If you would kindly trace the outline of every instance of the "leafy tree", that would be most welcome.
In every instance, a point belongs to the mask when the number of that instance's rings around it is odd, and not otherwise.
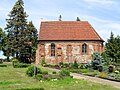
[[[118,63],[120,60],[120,36],[114,37],[114,35],[111,31],[110,39],[108,39],[106,45],[106,49],[105,53],[106,53],[108,57],[110,57],[112,62]]]
[[[29,22],[27,25],[27,18],[28,16],[24,10],[24,4],[23,0],[17,0],[17,1],[13,7],[9,15],[8,14],[9,18],[10,19],[6,19],[7,22],[5,30],[8,32],[7,37],[7,42],[9,49],[8,48],[9,52],[12,52],[12,56],[13,56],[17,57],[15,58],[22,62],[27,62],[25,63],[31,62],[31,57],[33,53],[31,52],[34,51],[35,53],[36,45],[37,35],[37,31],[32,23],[33,22]]]

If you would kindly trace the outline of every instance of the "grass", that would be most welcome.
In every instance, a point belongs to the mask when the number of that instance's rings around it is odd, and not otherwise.
[[[98,84],[91,82],[83,80],[79,80],[75,79],[67,78],[63,80],[55,81],[47,81],[41,82],[36,80],[32,78],[27,76],[25,73],[27,69],[28,68],[14,68],[10,66],[8,67],[0,67],[0,90],[39,90],[39,88],[44,88],[46,90],[120,90],[115,88],[114,88],[110,86]],[[37,88],[35,89],[30,89],[31,88]],[[29,88],[29,89],[25,89],[28,88]]]

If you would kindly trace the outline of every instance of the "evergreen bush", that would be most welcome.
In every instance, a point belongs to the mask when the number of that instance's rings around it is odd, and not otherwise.
[[[34,77],[34,71],[35,67],[34,66],[30,66],[30,68],[29,66],[26,72],[27,75],[32,77],[33,75]],[[38,74],[42,74],[42,73],[41,69],[36,67],[37,68],[36,73]]]
[[[76,69],[78,68],[78,64],[76,60],[75,60],[73,64],[73,68],[77,68]]]
[[[55,71],[53,71],[52,74],[57,74],[57,72]]]
[[[60,75],[63,76],[70,76],[70,74],[69,70],[68,70],[64,68],[63,67],[60,71]]]
[[[48,73],[48,71],[42,71],[42,74],[47,75]]]
[[[14,68],[25,68],[30,66],[31,64],[22,63],[18,63],[14,65]]]
[[[96,70],[98,70],[99,66],[100,66],[105,63],[104,62],[104,61],[102,57],[99,53],[95,52],[97,53],[93,53],[92,58],[93,59],[91,63],[92,68]]]
[[[0,64],[0,67],[7,67],[7,65],[5,64]]]

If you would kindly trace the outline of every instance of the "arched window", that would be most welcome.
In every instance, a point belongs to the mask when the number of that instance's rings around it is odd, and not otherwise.
[[[67,45],[67,53],[71,53],[72,49],[72,46],[71,45]]]
[[[87,44],[84,43],[82,46],[82,54],[86,54],[87,52]]]
[[[55,44],[53,42],[51,45],[51,56],[55,56]]]

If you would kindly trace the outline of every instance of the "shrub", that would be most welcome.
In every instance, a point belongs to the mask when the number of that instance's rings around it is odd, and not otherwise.
[[[115,70],[115,73],[118,74],[120,73],[118,70]]]
[[[69,63],[64,63],[63,66],[65,68],[69,67]]]
[[[14,68],[25,68],[30,66],[31,64],[19,63],[18,63],[14,65]]]
[[[61,67],[63,67],[63,62],[60,62],[59,65]]]
[[[102,72],[103,70],[103,66],[99,66],[98,68],[99,72]]]
[[[53,71],[52,74],[57,74],[56,71]]]
[[[76,60],[75,60],[73,65],[74,66],[72,67],[77,69],[78,68],[78,64]]]
[[[115,66],[111,65],[108,67],[108,70],[111,74],[114,70],[114,67]]]
[[[54,65],[54,68],[59,69],[60,69],[60,66],[58,65]]]
[[[78,68],[83,69],[87,69],[88,68],[86,64],[79,64]]]
[[[12,61],[13,68],[14,66],[15,68],[15,64],[19,62],[18,60],[14,58]]]
[[[68,70],[64,68],[60,70],[60,75],[63,76],[70,76],[70,74],[69,70]]]
[[[99,75],[100,78],[107,78],[107,75],[103,72],[102,71]]]
[[[102,57],[99,53],[93,53],[92,58],[93,59],[91,63],[93,69],[98,70],[99,66],[104,63],[104,61]]]
[[[26,72],[27,75],[32,77],[35,73],[35,71],[34,73],[35,67],[34,66],[30,66],[30,68],[29,66]],[[41,69],[36,67],[36,74],[42,74],[42,73]]]
[[[7,65],[5,64],[0,64],[0,67],[7,67]]]
[[[37,74],[35,77],[36,79],[40,81],[41,79],[42,81],[42,74]]]
[[[48,71],[42,71],[42,74],[47,75],[48,73]]]

